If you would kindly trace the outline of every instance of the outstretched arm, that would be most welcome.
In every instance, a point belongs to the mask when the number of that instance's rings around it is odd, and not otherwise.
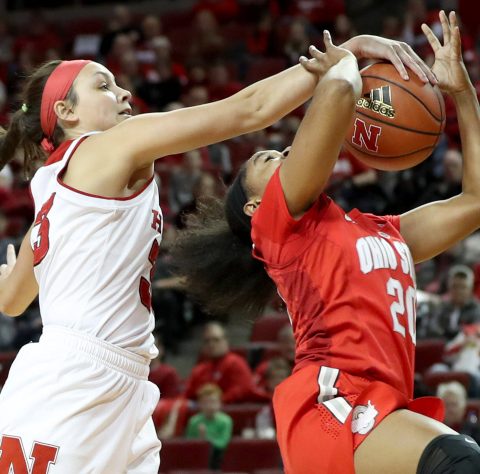
[[[109,176],[111,180],[111,168],[114,172],[123,167],[130,178],[131,171],[144,168],[162,156],[183,152],[266,127],[278,120],[310,98],[321,76],[309,73],[297,65],[285,71],[251,85],[238,93],[224,100],[165,113],[144,114],[134,117],[103,133],[92,137],[81,148],[92,148],[85,154],[86,160],[91,160],[96,173],[100,172],[97,157],[102,155],[102,162],[109,170]],[[373,36],[364,35],[353,38],[345,43],[345,48],[360,57],[390,60],[405,79],[407,67],[425,81],[436,81],[431,72],[421,59],[406,44]],[[126,166],[121,162],[127,160]]]
[[[325,75],[317,87],[311,104],[295,136],[289,153],[280,169],[280,179],[289,211],[293,217],[300,217],[317,198],[323,190],[335,163],[352,117],[356,101],[361,91],[361,80],[356,59],[351,53],[344,49],[336,47],[332,44],[329,32],[324,32],[326,52],[314,51],[315,64],[302,59],[304,67],[311,70],[322,67],[321,72]]]
[[[20,316],[32,302],[38,294],[38,286],[34,275],[33,266],[33,253],[30,244],[30,230],[26,235],[23,241],[19,252],[18,259],[16,257],[14,247],[10,244],[7,249],[7,263],[0,266],[0,312],[9,316]]]
[[[456,105],[463,151],[463,170],[462,193],[448,200],[440,201],[428,204],[403,214],[400,219],[401,232],[412,253],[415,263],[434,257],[464,238],[480,227],[480,109],[476,94],[462,60],[460,35],[454,11],[450,15],[449,21],[442,10],[440,17],[443,30],[444,42],[443,46],[427,26],[423,24],[423,29],[435,54],[435,63],[432,69],[438,79],[440,88],[451,95]]]

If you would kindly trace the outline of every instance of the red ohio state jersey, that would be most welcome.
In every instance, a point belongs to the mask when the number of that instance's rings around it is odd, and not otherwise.
[[[293,219],[288,210],[277,170],[269,182],[261,203],[252,220],[253,255],[265,263],[265,269],[276,284],[280,295],[286,303],[296,339],[296,370],[310,364],[324,365],[372,380],[382,381],[396,388],[410,398],[413,394],[415,335],[415,298],[416,290],[414,266],[410,252],[400,233],[398,216],[379,217],[354,210],[347,214],[323,193],[314,204],[299,220]]]
[[[128,197],[108,198],[79,191],[65,184],[61,178],[77,147],[89,134],[72,141],[64,142],[49,158],[46,164],[37,171],[31,182],[31,190],[35,205],[35,219],[31,233],[31,244],[34,256],[34,272],[39,285],[39,300],[43,324],[69,328],[99,338],[148,358],[153,358],[158,353],[151,333],[154,327],[154,317],[151,306],[151,278],[161,239],[162,221],[157,185],[152,178],[136,193]]]

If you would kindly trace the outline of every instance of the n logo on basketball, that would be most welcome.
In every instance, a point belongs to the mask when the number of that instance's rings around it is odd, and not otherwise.
[[[16,474],[47,474],[51,465],[55,464],[59,448],[55,446],[34,442],[32,451],[29,457],[33,461],[31,467],[27,460],[21,438],[12,436],[3,436],[0,442],[0,473],[5,474],[11,473]]]
[[[354,124],[354,133],[352,137],[352,143],[360,147],[365,148],[372,152],[378,152],[378,138],[381,133],[381,128],[375,125],[369,124],[367,129],[367,124],[362,120],[360,118],[356,118]]]

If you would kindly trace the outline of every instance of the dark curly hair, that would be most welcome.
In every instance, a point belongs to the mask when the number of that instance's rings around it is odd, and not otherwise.
[[[243,211],[243,206],[247,201],[248,191],[245,185],[246,169],[244,165],[227,192],[226,199],[210,198],[204,200],[199,204],[198,211],[186,217],[186,227],[180,234],[172,250],[174,273],[186,279],[186,290],[210,312],[214,314],[227,314],[237,312],[248,317],[254,317],[262,311],[272,298],[276,290],[275,285],[266,272],[262,263],[252,257],[251,225],[250,219]]]

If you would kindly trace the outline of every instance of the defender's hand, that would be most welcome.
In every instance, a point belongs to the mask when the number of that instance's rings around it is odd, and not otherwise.
[[[472,88],[471,83],[462,58],[461,49],[461,38],[455,12],[451,12],[448,19],[444,11],[441,11],[439,16],[443,32],[443,45],[428,26],[422,23],[422,29],[434,52],[435,56],[435,61],[432,69],[438,80],[438,85],[440,89],[450,94],[457,94]]]
[[[355,59],[354,55],[346,49],[333,45],[329,31],[325,30],[323,36],[325,47],[326,48],[325,53],[321,52],[314,45],[310,46],[309,51],[312,56],[311,60],[301,55],[299,60],[301,65],[310,72],[319,76],[319,79],[325,75],[328,70],[346,56],[350,56]]]
[[[361,35],[350,39],[341,46],[351,51],[357,58],[386,60],[392,63],[404,80],[410,79],[406,68],[411,70],[416,75],[425,83],[430,82],[432,85],[437,83],[435,76],[430,69],[424,62],[407,43],[397,41],[371,35]]]

